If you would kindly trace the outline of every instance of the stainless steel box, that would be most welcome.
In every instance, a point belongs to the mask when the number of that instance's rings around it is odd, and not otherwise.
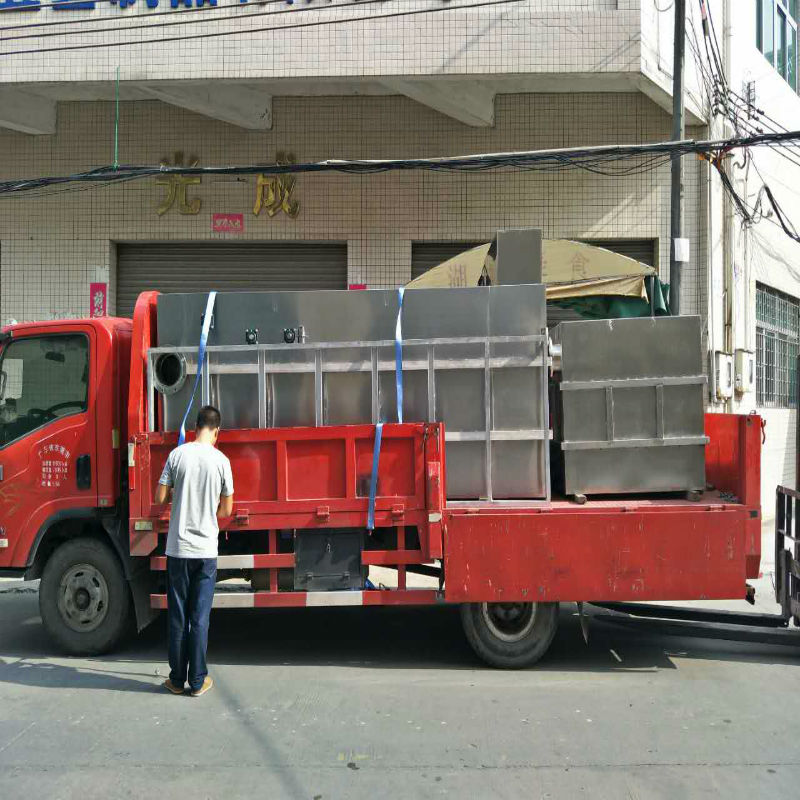
[[[553,342],[561,347],[561,374],[554,391],[555,439],[554,467],[567,495],[685,491],[705,489],[704,387],[706,382],[702,367],[700,320],[699,316],[563,322],[553,330]]]
[[[453,499],[496,498],[544,498],[549,497],[546,318],[544,285],[522,285],[448,289],[406,290],[402,315],[403,359],[403,415],[405,421],[444,421],[447,441],[447,495]],[[190,423],[201,401],[219,405],[225,426],[254,427],[371,423],[396,420],[395,332],[400,299],[397,290],[224,293],[217,295],[207,357],[208,371],[189,416]],[[197,344],[207,297],[202,294],[169,294],[158,297],[158,347],[150,350],[149,377],[157,385],[159,357],[177,353],[187,377],[161,396],[163,424],[167,430],[177,430],[188,403],[197,368]],[[285,332],[302,329],[302,342],[285,343]]]

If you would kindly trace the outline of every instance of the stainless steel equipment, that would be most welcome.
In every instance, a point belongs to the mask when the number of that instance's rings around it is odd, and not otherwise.
[[[704,433],[704,387],[699,316],[563,322],[553,330],[553,342],[560,351],[561,373],[554,392],[554,473],[563,479],[563,490],[570,495],[704,490],[704,447],[708,440]]]
[[[447,494],[450,499],[549,498],[549,450],[545,292],[543,285],[407,290],[402,311],[404,415],[406,421],[445,421],[447,442]],[[225,426],[243,428],[365,423],[396,420],[395,362],[395,327],[399,305],[397,290],[222,293],[216,299],[203,380],[188,419],[192,420],[201,402],[219,405]],[[178,429],[197,373],[197,347],[207,296],[202,294],[168,294],[158,297],[158,346],[149,352],[148,377],[151,387],[159,390],[163,429]],[[149,426],[155,429],[155,412]]]

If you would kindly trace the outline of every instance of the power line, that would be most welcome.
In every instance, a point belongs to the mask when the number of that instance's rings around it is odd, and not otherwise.
[[[392,13],[290,24],[251,28],[233,31],[214,31],[183,36],[175,36],[117,42],[106,42],[78,45],[69,45],[54,47],[0,52],[0,56],[25,55],[69,51],[81,51],[100,48],[111,48],[152,44],[161,44],[172,42],[268,32],[357,22],[396,18],[461,10],[468,10],[481,7],[505,5],[524,1],[522,0],[483,0],[482,2],[428,9],[419,9]]]
[[[353,0],[349,2],[342,2],[322,8],[311,6],[300,8],[289,7],[282,10],[269,12],[259,11],[246,12],[223,16],[219,16],[186,20],[174,20],[149,24],[143,23],[123,26],[125,32],[142,29],[155,30],[177,26],[187,26],[197,24],[224,22],[252,17],[263,17],[302,13],[374,4],[387,2],[389,0]],[[0,42],[47,38],[57,36],[69,36],[73,32],[67,31],[48,31],[43,33],[38,33],[0,37]],[[79,35],[87,35],[105,32],[117,32],[121,27],[117,24],[110,26],[93,28],[89,30],[81,30]],[[287,5],[286,0],[265,0],[261,5]],[[185,11],[207,10],[209,7],[204,6],[199,8],[185,9]],[[152,15],[140,14],[133,17],[148,17]],[[42,24],[60,25],[64,23],[40,23]],[[89,20],[76,20],[76,22],[85,22]],[[170,41],[165,38],[158,41]],[[102,20],[91,20],[96,23]]]
[[[27,191],[66,183],[101,182],[152,177],[158,175],[241,175],[265,173],[275,174],[337,172],[352,174],[365,174],[401,170],[461,171],[467,172],[507,168],[530,170],[545,169],[587,168],[594,169],[600,164],[617,162],[628,158],[667,159],[676,153],[680,155],[695,154],[709,156],[717,164],[721,156],[735,149],[785,143],[800,140],[800,131],[786,133],[701,141],[689,140],[628,145],[613,145],[431,158],[360,160],[330,160],[292,164],[255,164],[220,167],[182,167],[123,165],[116,168],[108,166],[70,175],[0,181],[0,194]]]

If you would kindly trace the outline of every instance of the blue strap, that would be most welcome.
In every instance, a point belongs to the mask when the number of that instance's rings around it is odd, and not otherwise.
[[[200,382],[204,367],[207,342],[215,303],[217,291],[211,291],[208,296],[205,313],[203,320],[200,340],[198,350],[198,357],[196,377],[186,410],[181,421],[178,443],[179,446],[185,442],[186,436],[186,431],[185,427],[187,419],[192,407],[197,389]]]
[[[378,469],[382,437],[383,422],[379,422],[376,426],[373,454],[372,472],[370,481],[368,511],[367,528],[370,531],[375,529],[375,504],[377,487]]]
[[[399,423],[403,423],[403,383],[402,372],[403,368],[402,355],[402,317],[404,293],[404,288],[398,288],[398,300],[399,304],[396,322],[395,337],[396,387],[397,418]],[[383,422],[378,422],[376,427],[369,495],[367,529],[374,530],[375,524],[374,516],[380,453],[382,438]]]
[[[396,381],[396,398],[398,423],[403,423],[403,379],[402,375],[403,367],[402,344],[402,319],[404,292],[404,288],[398,288],[398,295],[399,305],[396,323],[395,338]]]

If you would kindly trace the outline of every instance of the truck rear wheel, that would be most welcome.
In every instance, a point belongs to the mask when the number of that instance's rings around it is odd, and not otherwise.
[[[466,638],[476,654],[490,666],[509,669],[526,667],[536,663],[549,648],[558,627],[558,603],[473,603],[461,605],[461,619]]]
[[[108,546],[92,538],[81,538],[68,541],[57,548],[47,562],[42,575],[39,592],[40,611],[45,629],[61,648],[73,655],[94,655],[109,651],[117,643],[127,626],[131,609],[128,587],[119,561]]]

